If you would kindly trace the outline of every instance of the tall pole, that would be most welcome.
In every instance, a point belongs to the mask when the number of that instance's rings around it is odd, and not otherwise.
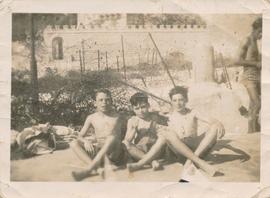
[[[157,64],[157,52],[155,50],[155,64]]]
[[[124,75],[125,80],[127,80],[126,71],[125,57],[124,48],[123,39],[123,35],[121,35],[121,39],[122,49],[122,55],[123,61]]]
[[[227,80],[228,87],[231,89],[232,89],[232,87],[228,73],[226,64],[224,62],[223,56],[221,52],[220,54],[219,54],[222,66],[223,67],[223,71]]]
[[[81,50],[79,50],[79,54],[80,66],[80,76],[82,82],[82,80],[83,66],[82,59],[82,54]]]
[[[139,64],[141,64],[141,45],[140,44],[139,49],[140,47],[138,55],[139,60]]]
[[[149,56],[150,48],[148,48],[147,51],[147,62],[149,65]]]
[[[155,50],[153,48],[152,57],[151,64],[153,67],[154,61]]]
[[[100,71],[100,51],[98,49],[97,53],[98,51],[98,71]]]
[[[105,54],[106,62],[106,69],[108,72],[108,63],[107,52],[107,50]]]
[[[30,21],[31,29],[30,27],[31,36],[30,34],[31,50],[31,59],[30,63],[31,79],[31,88],[32,104],[32,108],[34,115],[38,115],[39,111],[39,98],[38,81],[37,64],[35,54],[35,27],[34,15],[32,14],[30,14]]]
[[[168,66],[164,60],[155,42],[151,34],[152,33],[148,33],[150,37],[150,38],[152,41],[161,60],[162,63],[171,81],[174,87],[176,87],[176,85],[169,70]]]
[[[119,73],[119,56],[116,56],[117,62],[117,70]]]
[[[86,71],[85,70],[85,51],[84,44],[84,40],[81,41],[82,55],[82,69],[83,67],[82,72]]]

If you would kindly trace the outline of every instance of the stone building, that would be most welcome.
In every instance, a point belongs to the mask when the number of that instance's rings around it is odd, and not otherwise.
[[[193,66],[200,65],[201,68],[208,64],[210,60],[204,49],[208,47],[210,43],[209,40],[208,29],[205,22],[197,15],[187,14],[167,14],[163,15],[157,14],[77,14],[77,25],[49,26],[44,31],[44,42],[47,53],[44,57],[43,61],[47,67],[55,69],[61,73],[70,70],[103,70],[108,68],[114,69],[123,67],[123,52],[124,50],[125,63],[127,67],[131,67],[143,62],[151,62],[151,57],[156,50],[153,43],[150,38],[148,33],[151,33],[161,54],[165,57],[171,53],[178,53],[185,57],[185,59],[192,62]]]

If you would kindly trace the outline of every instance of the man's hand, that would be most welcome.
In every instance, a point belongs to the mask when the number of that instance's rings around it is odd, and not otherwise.
[[[218,121],[216,122],[215,122],[214,126],[217,131],[217,138],[220,139],[225,135],[225,129],[222,123]]]
[[[126,147],[128,150],[130,148],[131,144],[129,141],[125,140],[122,141],[122,142]]]
[[[95,154],[95,149],[93,145],[90,141],[86,140],[84,140],[84,147],[87,152],[92,156],[96,155]]]

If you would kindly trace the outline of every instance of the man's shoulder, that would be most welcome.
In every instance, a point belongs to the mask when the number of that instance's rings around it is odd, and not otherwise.
[[[86,119],[88,120],[92,120],[92,119],[97,117],[98,113],[97,115],[97,112],[95,112],[93,113],[88,115]]]
[[[197,110],[196,112],[196,110],[191,108],[187,108],[186,111],[186,113],[184,114],[180,114],[179,112],[173,111],[168,114],[169,119],[174,118],[176,118],[180,116],[182,117],[187,116],[196,115]]]
[[[138,124],[139,120],[139,118],[138,117],[134,115],[135,116],[131,116],[128,120],[129,125],[130,124],[135,124],[133,125]]]

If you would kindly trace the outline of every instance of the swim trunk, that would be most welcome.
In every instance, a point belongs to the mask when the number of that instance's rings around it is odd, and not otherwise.
[[[199,136],[189,137],[180,138],[182,139],[180,140],[194,152],[198,147],[201,142],[205,136],[205,133],[204,133]],[[180,161],[182,164],[182,162],[184,163],[186,159],[183,155],[177,154],[168,146],[166,146],[164,154],[164,157],[167,161],[172,162]]]

